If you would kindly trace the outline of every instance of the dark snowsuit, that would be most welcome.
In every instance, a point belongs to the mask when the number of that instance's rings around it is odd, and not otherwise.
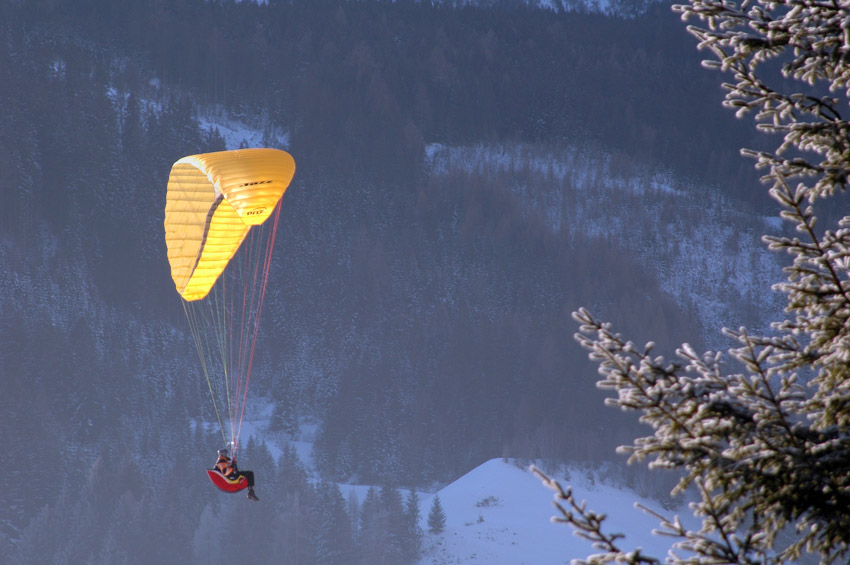
[[[233,461],[228,457],[220,455],[215,466],[216,469],[218,470],[230,480],[237,480],[240,476],[244,476],[248,483],[248,488],[253,488],[254,484],[254,473],[251,471],[239,471],[235,461]]]

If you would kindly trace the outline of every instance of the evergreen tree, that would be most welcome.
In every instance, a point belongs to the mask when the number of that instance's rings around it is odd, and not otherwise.
[[[270,431],[278,431],[293,435],[298,431],[297,404],[298,400],[297,396],[294,392],[291,379],[282,377],[279,382],[280,384],[274,388],[275,395],[273,411],[269,423],[269,427]]]
[[[315,543],[318,561],[322,563],[343,565],[353,562],[353,548],[350,518],[347,513],[345,501],[337,484],[323,481],[317,487],[317,491],[319,507],[317,511],[319,519]]]
[[[850,170],[850,123],[843,118],[850,95],[850,62],[846,56],[848,9],[844,3],[800,0],[737,2],[726,0],[691,0],[691,4],[673,7],[686,19],[699,19],[706,27],[691,26],[687,29],[717,58],[704,66],[733,74],[724,105],[743,116],[753,112],[759,131],[783,137],[775,152],[744,151],[768,172],[763,179],[781,208],[781,217],[795,229],[797,236],[771,235],[763,237],[771,250],[788,252],[793,259],[785,281],[773,286],[787,298],[786,318],[774,324],[770,336],[753,335],[745,329],[723,331],[738,344],[724,353],[699,353],[686,343],[679,349],[675,363],[654,355],[652,342],[640,348],[582,309],[573,316],[581,324],[577,339],[600,365],[599,387],[618,392],[608,403],[641,414],[641,421],[654,427],[654,433],[620,449],[634,461],[652,458],[651,467],[678,469],[682,474],[674,492],[692,489],[700,499],[691,505],[702,526],[693,532],[677,520],[663,520],[663,530],[680,540],[673,547],[684,555],[671,558],[675,563],[781,563],[799,559],[804,551],[814,554],[824,563],[847,562],[850,552],[850,340],[850,218],[847,214],[825,229],[816,226],[816,211],[824,219],[847,207],[828,202],[846,194]],[[556,495],[563,519],[603,551],[581,563],[659,563],[657,558],[622,550],[616,536],[603,531],[603,517],[576,503],[570,491],[544,476]],[[738,362],[740,372],[725,373],[727,356]],[[779,535],[794,532],[791,542]]]
[[[371,486],[367,492],[366,497],[361,507],[360,524],[358,542],[359,563],[367,564],[381,562],[387,542],[387,538],[385,526],[385,514],[382,510],[378,490]]]
[[[318,550],[315,546],[319,504],[317,494],[310,484],[307,473],[303,466],[293,445],[286,444],[278,460],[278,469],[273,481],[262,492],[268,492],[268,498],[276,505],[276,515],[271,526],[273,546],[272,553],[279,562],[305,564],[315,562],[315,554]]]
[[[383,549],[383,562],[390,563],[400,563],[404,562],[403,558],[406,535],[406,524],[402,499],[398,490],[391,487],[385,486],[380,489],[380,500],[386,539]]]
[[[350,529],[351,527],[352,538],[355,542],[359,539],[360,531],[360,502],[356,492],[353,488],[349,493],[347,504],[347,510],[351,524]]]
[[[415,489],[411,489],[408,494],[405,500],[404,515],[404,519],[406,530],[406,534],[404,546],[404,559],[409,562],[414,562],[419,556],[421,550],[422,540],[422,529],[419,524],[421,516],[420,509],[420,502],[418,494]]]
[[[198,526],[192,539],[192,557],[197,562],[205,562],[209,563],[216,562],[220,557],[222,545],[227,538],[225,534],[225,524],[212,505],[207,504],[203,509]]]
[[[446,522],[446,515],[442,507],[439,495],[435,495],[428,516],[428,524],[429,532],[433,534],[440,534],[445,530]]]

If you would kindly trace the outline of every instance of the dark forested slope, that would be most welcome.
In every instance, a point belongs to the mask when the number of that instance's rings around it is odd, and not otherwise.
[[[199,127],[198,113],[214,112],[286,133],[299,170],[286,198],[254,391],[278,402],[277,424],[291,431],[303,414],[321,421],[316,460],[325,477],[410,485],[449,479],[494,455],[595,459],[609,456],[611,445],[631,433],[634,422],[602,410],[591,369],[572,339],[571,309],[593,303],[631,335],[700,336],[699,321],[660,290],[656,277],[615,242],[597,237],[567,237],[520,207],[507,186],[492,185],[470,171],[451,171],[436,180],[424,167],[426,145],[513,141],[553,146],[569,142],[608,148],[625,160],[665,163],[679,171],[739,187],[739,162],[716,137],[741,134],[713,112],[720,94],[698,69],[692,45],[672,16],[660,12],[631,22],[583,14],[562,15],[522,8],[454,9],[413,2],[333,2],[83,1],[70,3],[1,0],[0,5],[0,183],[4,204],[0,209],[0,341],[3,345],[2,429],[8,430],[16,471],[2,478],[4,540],[24,551],[114,562],[160,536],[171,541],[154,549],[163,561],[198,559],[218,502],[195,481],[215,438],[189,429],[192,419],[210,415],[166,265],[162,226],[165,182],[171,163],[182,155],[225,148],[220,134]],[[322,518],[305,510],[303,500],[314,496],[337,503],[333,490],[312,490],[291,458],[275,464],[259,445],[252,448],[253,462],[286,495],[262,511],[281,533],[298,523],[317,525]],[[146,458],[166,462],[167,486],[147,481]],[[104,534],[89,540],[61,519],[69,512]],[[321,562],[318,538],[311,537],[302,562]],[[261,555],[281,557],[284,548],[264,539]],[[153,516],[170,531],[141,528]],[[752,199],[735,193],[742,207]]]

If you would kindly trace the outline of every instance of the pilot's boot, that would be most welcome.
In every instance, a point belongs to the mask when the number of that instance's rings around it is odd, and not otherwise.
[[[247,492],[247,498],[254,501],[259,501],[259,499],[256,495],[254,491],[253,487],[249,487],[248,491]]]

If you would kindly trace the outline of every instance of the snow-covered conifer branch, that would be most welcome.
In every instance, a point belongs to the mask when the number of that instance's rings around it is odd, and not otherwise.
[[[850,96],[850,4],[833,0],[694,0],[674,8],[686,20],[696,19],[701,24],[688,26],[701,48],[714,55],[703,66],[732,74],[724,104],[740,117],[752,115],[758,131],[781,137],[774,151],[742,151],[768,172],[763,178],[781,209],[781,218],[795,228],[796,235],[768,235],[763,239],[771,250],[790,254],[787,278],[769,287],[787,297],[786,318],[774,324],[770,335],[752,335],[745,329],[723,331],[737,344],[725,353],[698,353],[686,344],[677,349],[674,363],[652,354],[652,343],[640,349],[582,308],[573,315],[580,328],[575,338],[599,364],[599,387],[617,393],[605,403],[638,413],[641,421],[652,426],[653,433],[619,449],[633,462],[648,459],[651,467],[677,469],[682,475],[673,492],[694,489],[699,497],[690,508],[701,521],[700,530],[689,530],[678,520],[661,519],[663,533],[677,539],[668,563],[781,563],[797,558],[805,551],[817,555],[823,563],[845,562],[850,556],[850,214],[838,221],[835,229],[819,228],[814,206],[846,190],[850,171],[850,124],[841,116]],[[594,562],[629,562],[631,554],[618,550],[615,538],[602,534],[603,518],[572,500],[570,491],[561,489],[563,518],[606,553],[593,556]],[[789,79],[797,82],[797,89],[788,89]],[[726,372],[733,362],[740,372]],[[779,538],[791,532],[795,539]]]
[[[587,509],[585,502],[578,503],[569,487],[565,488],[536,467],[532,467],[532,471],[540,478],[545,485],[555,491],[553,503],[561,515],[553,517],[553,521],[564,522],[570,524],[575,528],[576,535],[591,542],[594,548],[604,551],[604,553],[593,555],[582,560],[576,559],[572,561],[573,565],[601,565],[607,563],[621,563],[631,565],[659,565],[659,561],[655,558],[644,555],[640,548],[629,552],[622,551],[617,545],[617,540],[623,538],[623,534],[615,533],[610,534],[602,531],[602,525],[606,517],[604,514],[598,514]]]

